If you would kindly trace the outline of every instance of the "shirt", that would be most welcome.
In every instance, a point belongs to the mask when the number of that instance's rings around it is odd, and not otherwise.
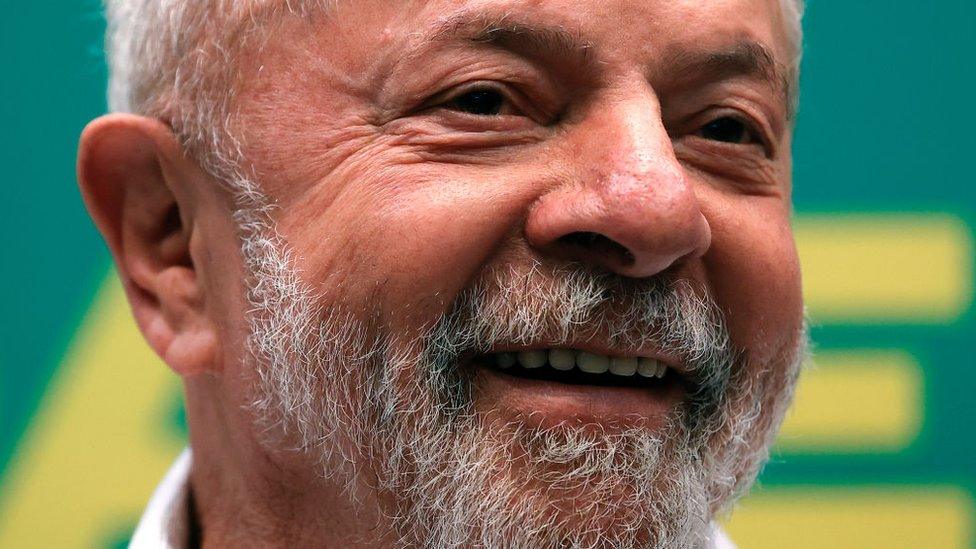
[[[186,549],[189,536],[187,531],[188,513],[187,489],[192,459],[191,449],[185,449],[172,466],[154,492],[130,542],[129,549]],[[720,528],[715,526],[707,549],[735,549],[735,547]]]

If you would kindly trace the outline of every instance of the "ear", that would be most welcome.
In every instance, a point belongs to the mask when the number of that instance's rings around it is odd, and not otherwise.
[[[215,368],[217,334],[214,323],[207,315],[206,298],[200,275],[191,253],[191,243],[196,240],[195,219],[198,211],[200,192],[193,188],[205,179],[198,165],[186,156],[178,140],[169,127],[157,120],[134,115],[114,114],[94,120],[83,132],[79,144],[78,175],[81,193],[91,216],[109,246],[138,326],[153,349],[181,376],[190,376]]]

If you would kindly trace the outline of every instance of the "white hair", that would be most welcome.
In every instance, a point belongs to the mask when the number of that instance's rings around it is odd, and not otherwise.
[[[337,0],[105,0],[108,23],[107,52],[110,71],[109,90],[109,108],[114,112],[127,112],[162,118],[171,123],[188,148],[200,155],[206,167],[219,176],[225,176],[221,169],[237,156],[229,127],[236,75],[235,54],[245,47],[262,23],[285,14],[304,16],[327,12]],[[801,49],[804,0],[781,0],[787,33],[794,52],[792,72],[797,75]]]
[[[733,354],[716,306],[680,284],[633,291],[588,273],[506,273],[486,280],[486,288],[472,287],[423,339],[412,341],[394,333],[375,341],[353,315],[321,309],[323,301],[302,282],[288,249],[275,230],[269,200],[245,171],[230,128],[236,78],[235,55],[246,47],[263,21],[286,12],[301,15],[324,12],[328,0],[106,0],[109,20],[110,108],[166,119],[204,166],[235,189],[250,306],[248,347],[256,380],[251,409],[267,432],[267,445],[317,454],[321,463],[345,463],[349,468],[327,468],[351,481],[361,463],[373,456],[384,489],[403,497],[389,510],[397,535],[412,546],[463,547],[475,539],[485,546],[619,546],[680,547],[700,545],[708,535],[707,522],[752,483],[787,406],[805,346],[805,335],[771,375],[746,378],[733,372],[754,372],[755,368],[733,368]],[[710,390],[695,394],[690,412],[672,418],[664,438],[635,428],[606,434],[572,426],[533,431],[512,423],[498,430],[484,428],[471,412],[470,385],[447,369],[465,349],[485,351],[499,341],[532,340],[544,332],[554,340],[566,340],[585,326],[599,326],[620,337],[655,338],[687,355],[688,364],[698,364],[699,386]],[[581,492],[578,521],[566,521],[539,483],[557,493]],[[801,1],[783,0],[785,5],[799,56]],[[513,449],[528,450],[525,476],[513,474]],[[608,296],[627,297],[628,311],[608,311]]]

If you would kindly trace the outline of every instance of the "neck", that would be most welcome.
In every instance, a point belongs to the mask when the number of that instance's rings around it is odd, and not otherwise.
[[[373,547],[390,545],[381,535],[388,530],[373,492],[362,483],[349,491],[342,479],[325,479],[315,458],[299,452],[271,451],[255,441],[260,434],[255,426],[236,423],[230,418],[240,417],[239,410],[230,411],[220,397],[219,380],[212,378],[187,384],[187,415],[190,428],[193,457],[191,480],[195,517],[189,524],[196,524],[201,547],[292,547],[315,546],[338,547]]]

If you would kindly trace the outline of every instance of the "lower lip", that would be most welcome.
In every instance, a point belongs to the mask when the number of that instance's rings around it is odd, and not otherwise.
[[[527,379],[510,375],[489,366],[475,365],[476,407],[490,418],[509,422],[514,421],[541,428],[551,427],[562,424],[594,425],[601,429],[615,426],[626,427],[638,426],[654,430],[662,428],[673,411],[685,398],[685,389],[672,375],[658,381],[654,386],[637,388],[573,385],[545,380]]]

